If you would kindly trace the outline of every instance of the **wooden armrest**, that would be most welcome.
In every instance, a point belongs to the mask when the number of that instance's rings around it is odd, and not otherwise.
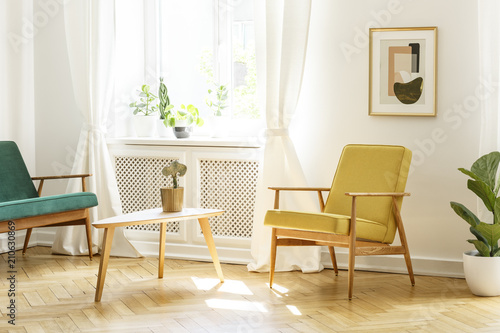
[[[390,196],[394,197],[401,196],[410,196],[410,193],[404,192],[396,192],[376,193],[366,193],[346,192],[345,195],[350,196]]]
[[[51,176],[47,176],[33,177],[30,179],[35,180],[46,180],[57,179],[76,178],[83,178],[92,176],[92,174],[79,174],[77,175],[67,175]]]
[[[85,178],[88,177],[92,176],[92,174],[78,174],[76,175],[67,175],[51,176],[33,177],[30,179],[35,180],[39,180],[40,182],[38,188],[38,193],[39,197],[41,195],[45,179],[46,180],[60,179],[77,178],[81,178],[82,184],[82,191],[86,193],[86,187]]]
[[[319,203],[321,211],[322,213],[324,210],[324,202],[321,191],[322,192],[324,191],[328,192],[332,189],[331,188],[323,187],[268,187],[268,189],[275,190],[274,210],[275,209],[279,209],[279,195],[280,191],[316,191],[318,194]]]
[[[326,188],[328,187],[268,187],[268,189],[279,191],[303,191],[330,191],[331,189],[330,187]]]

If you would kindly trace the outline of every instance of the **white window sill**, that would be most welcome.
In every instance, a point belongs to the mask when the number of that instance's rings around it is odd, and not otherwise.
[[[136,145],[163,146],[174,146],[197,147],[213,147],[236,148],[259,148],[263,145],[262,141],[255,137],[232,137],[214,138],[207,136],[191,136],[190,138],[182,139],[154,137],[131,137],[109,138],[107,140],[107,144]]]

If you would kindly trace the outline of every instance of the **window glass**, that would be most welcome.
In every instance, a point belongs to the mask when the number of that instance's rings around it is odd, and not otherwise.
[[[168,90],[170,101],[177,109],[182,104],[193,104],[202,113],[209,114],[205,104],[205,98],[208,88],[204,74],[200,70],[200,57],[206,52],[213,52],[214,42],[214,33],[213,2],[205,0],[169,0],[160,2],[160,34],[159,38],[160,46],[160,71]]]
[[[260,119],[256,98],[256,79],[253,13],[253,0],[240,0],[236,1],[218,0],[211,1],[203,0],[190,0],[182,1],[166,0],[161,3],[161,52],[162,70],[165,74],[169,89],[172,94],[171,103],[193,103],[205,117],[213,113],[206,101],[214,100],[214,92],[209,96],[208,89],[213,91],[222,85],[228,89],[229,93],[222,114],[233,119]],[[172,13],[176,13],[174,18]]]

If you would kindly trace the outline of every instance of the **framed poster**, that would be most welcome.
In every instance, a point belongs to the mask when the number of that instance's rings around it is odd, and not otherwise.
[[[369,39],[370,44],[369,53],[369,115],[394,116],[436,116],[437,46],[437,27],[418,27],[414,28],[370,28]]]

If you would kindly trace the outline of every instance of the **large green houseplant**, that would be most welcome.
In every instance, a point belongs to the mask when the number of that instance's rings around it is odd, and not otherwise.
[[[492,223],[483,222],[470,210],[462,204],[455,202],[450,203],[453,210],[470,225],[469,229],[476,239],[469,239],[468,242],[473,244],[477,251],[464,252],[464,270],[468,285],[474,294],[484,296],[493,296],[500,295],[500,251],[498,243],[500,236],[500,196],[499,198],[500,182],[497,174],[500,161],[500,152],[492,152],[481,157],[474,162],[470,170],[459,168],[459,170],[471,178],[467,182],[467,187],[481,199],[487,210],[491,213]]]

